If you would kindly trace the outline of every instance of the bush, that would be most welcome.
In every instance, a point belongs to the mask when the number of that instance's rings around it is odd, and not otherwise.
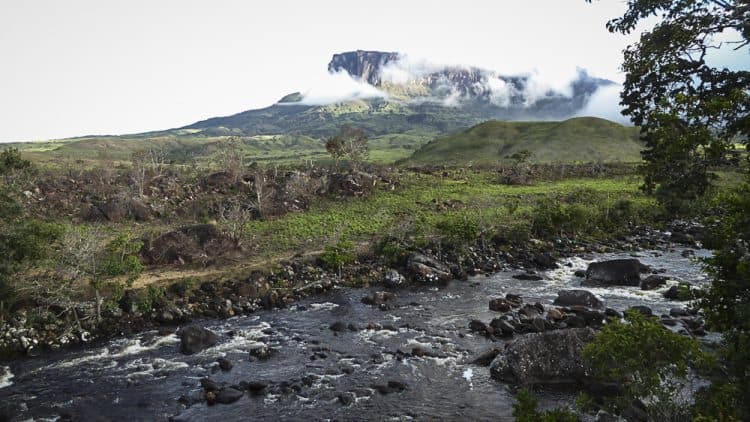
[[[459,251],[463,251],[467,247],[474,244],[479,238],[481,234],[481,230],[478,222],[474,219],[466,215],[457,215],[446,217],[437,223],[436,227],[442,237],[443,242],[453,247]]]
[[[537,399],[531,391],[523,389],[519,391],[516,397],[517,401],[513,406],[513,410],[512,414],[517,422],[576,422],[580,421],[579,416],[570,410],[565,408],[558,408],[542,412],[537,411]]]
[[[613,399],[610,404],[615,412],[622,412],[633,400],[648,399],[647,411],[654,420],[663,420],[667,416],[671,418],[675,414],[665,415],[665,411],[681,413],[680,416],[689,417],[687,403],[676,403],[690,369],[705,369],[711,362],[711,357],[701,350],[698,341],[667,330],[657,319],[644,316],[638,312],[626,312],[625,323],[613,318],[597,335],[594,341],[585,347],[583,352],[584,358],[591,366],[595,375],[601,379],[618,383],[621,388],[621,396]]]
[[[381,239],[375,243],[373,248],[375,255],[381,258],[386,265],[393,266],[400,266],[404,264],[408,254],[408,250],[401,240],[392,236],[388,236]]]
[[[355,261],[356,257],[354,250],[354,244],[350,241],[343,239],[336,244],[326,246],[323,253],[321,254],[320,259],[329,269],[337,271],[340,278],[341,276],[342,267]]]
[[[146,289],[145,293],[142,298],[139,304],[139,307],[142,312],[147,312],[152,310],[154,306],[160,303],[166,295],[166,291],[164,287],[149,285]]]

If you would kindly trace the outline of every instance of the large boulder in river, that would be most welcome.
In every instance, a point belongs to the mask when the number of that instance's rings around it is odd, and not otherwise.
[[[218,340],[216,334],[209,330],[201,327],[193,326],[182,328],[179,333],[181,342],[180,347],[180,352],[189,355],[197,353],[203,350],[215,346]]]
[[[562,290],[558,292],[558,297],[554,300],[553,304],[559,306],[582,306],[590,308],[601,308],[603,305],[602,301],[592,293],[586,290],[576,289],[570,290]]]
[[[418,253],[414,253],[409,256],[407,263],[407,268],[411,276],[416,280],[422,282],[448,281],[452,278],[450,269],[443,263],[431,257]]]
[[[586,278],[582,284],[592,286],[639,286],[640,282],[640,274],[648,268],[642,264],[636,259],[617,259],[613,260],[590,263],[586,272]]]
[[[582,355],[583,347],[594,339],[595,331],[589,328],[576,328],[572,329],[559,330],[530,334],[519,337],[491,362],[490,371],[492,377],[503,382],[524,385],[575,385],[589,380],[591,371],[584,361]]]

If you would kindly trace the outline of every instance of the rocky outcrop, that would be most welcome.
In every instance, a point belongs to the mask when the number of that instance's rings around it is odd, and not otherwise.
[[[414,253],[408,257],[407,268],[411,276],[418,282],[428,282],[447,281],[452,278],[450,269],[443,263],[431,257],[418,253]]]
[[[357,50],[338,54],[334,54],[328,65],[328,72],[337,72],[344,71],[352,76],[363,80],[374,86],[380,85],[381,81],[380,70],[387,64],[399,59],[399,54],[395,52],[386,52]]]
[[[641,280],[639,275],[649,268],[642,264],[636,259],[617,259],[613,260],[590,263],[586,272],[586,278],[582,284],[590,286],[639,286]]]
[[[590,370],[584,362],[582,356],[582,348],[594,339],[594,330],[587,328],[579,328],[524,335],[509,345],[504,352],[498,355],[491,363],[490,370],[492,377],[503,382],[524,385],[561,385],[580,384],[590,378]]]

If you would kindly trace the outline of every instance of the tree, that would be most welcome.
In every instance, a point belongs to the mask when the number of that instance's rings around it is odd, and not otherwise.
[[[712,186],[712,166],[723,161],[727,151],[739,142],[747,148],[750,140],[750,71],[712,67],[708,60],[711,51],[721,48],[746,49],[750,43],[750,3],[746,0],[630,0],[623,16],[607,23],[611,32],[631,33],[645,19],[656,16],[660,21],[650,30],[642,33],[639,41],[625,49],[623,68],[626,78],[621,96],[624,114],[641,128],[641,135],[645,142],[643,173],[645,191],[656,193],[659,200],[673,211],[680,211]],[[732,414],[742,421],[750,418],[750,256],[748,245],[750,238],[750,188],[743,184],[721,202],[723,219],[708,245],[715,250],[714,257],[706,261],[714,282],[699,302],[711,328],[725,331],[721,356],[726,370],[725,378],[711,386],[712,392],[704,396],[698,406],[711,417],[723,419]],[[728,402],[731,407],[715,405]]]
[[[326,141],[326,149],[334,160],[336,169],[338,168],[339,162],[342,158],[348,158],[356,168],[366,157],[369,151],[368,142],[368,138],[365,132],[361,129],[346,125],[341,127],[337,135],[331,138]]]
[[[621,95],[624,114],[641,128],[641,135],[646,145],[643,155],[645,163],[642,167],[645,191],[652,192],[673,211],[679,210],[704,193],[711,185],[712,176],[711,167],[720,162],[737,141],[747,144],[750,133],[750,71],[712,67],[708,61],[710,51],[722,48],[742,49],[750,45],[750,4],[745,0],[630,0],[624,16],[609,21],[607,27],[611,32],[630,33],[645,19],[655,16],[661,19],[652,29],[642,33],[639,41],[625,49],[622,69],[627,74]]]
[[[688,372],[691,368],[700,369],[708,367],[711,361],[709,356],[701,350],[699,343],[695,340],[668,330],[657,319],[644,316],[636,311],[628,311],[625,316],[625,323],[612,318],[596,336],[593,342],[588,344],[583,351],[584,359],[589,363],[595,374],[605,380],[616,382],[620,386],[621,394],[612,404],[617,411],[624,411],[635,399],[642,399],[648,403],[647,411],[653,420],[681,420],[689,416],[689,407],[679,401]]]
[[[3,177],[0,181],[0,319],[6,312],[6,306],[13,301],[16,292],[12,285],[12,281],[18,273],[22,271],[30,265],[45,258],[50,251],[55,241],[63,231],[59,225],[43,222],[26,216],[22,205],[17,201],[18,190],[12,186],[13,182],[12,176],[19,171],[32,171],[33,167],[30,162],[21,158],[16,148],[9,148],[0,153],[0,173]]]
[[[724,377],[714,384],[701,401],[700,406],[710,408],[701,410],[714,417],[716,412],[723,416],[733,416],[740,420],[750,420],[750,184],[745,183],[720,197],[719,202],[724,209],[721,223],[716,227],[712,228],[706,246],[714,250],[713,257],[706,259],[707,268],[713,279],[710,288],[699,296],[698,306],[704,310],[708,326],[724,333],[724,347],[719,351],[726,368]],[[712,406],[716,401],[728,402],[729,406]]]
[[[142,242],[134,239],[127,233],[120,234],[111,239],[105,232],[98,228],[87,230],[78,228],[67,232],[63,240],[62,255],[60,262],[63,269],[71,278],[88,282],[94,291],[95,309],[97,321],[101,320],[101,311],[104,298],[102,291],[106,283],[124,276],[127,283],[131,283],[144,269],[138,257]]]

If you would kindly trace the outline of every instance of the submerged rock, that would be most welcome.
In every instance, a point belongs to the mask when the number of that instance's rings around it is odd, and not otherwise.
[[[236,389],[231,387],[227,387],[219,391],[216,395],[216,403],[227,404],[233,403],[239,400],[244,394],[242,391]]]
[[[201,327],[192,326],[181,329],[179,334],[181,342],[180,348],[180,352],[188,355],[197,353],[203,350],[215,346],[218,340],[216,334],[207,329]]]
[[[667,281],[669,277],[658,275],[650,275],[640,283],[641,290],[653,290],[659,287],[666,285]]]
[[[524,335],[509,345],[504,352],[498,355],[491,363],[490,370],[492,377],[503,382],[525,385],[554,385],[577,384],[585,381],[589,378],[590,370],[583,361],[582,352],[583,347],[594,339],[595,331],[589,328],[579,328]]]

